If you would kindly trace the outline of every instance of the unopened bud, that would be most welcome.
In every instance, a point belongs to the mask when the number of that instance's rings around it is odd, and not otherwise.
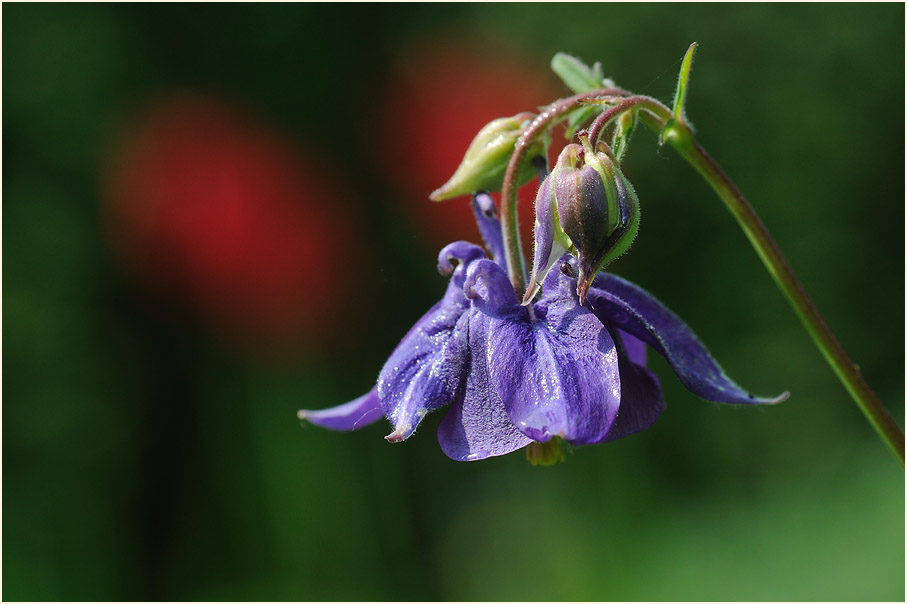
[[[587,136],[580,135],[583,145],[568,144],[561,153],[554,169],[540,189],[536,202],[535,252],[532,275],[523,303],[527,305],[540,289],[545,277],[564,252],[569,251],[577,257],[578,271],[577,292],[582,305],[586,293],[596,275],[602,268],[629,248],[638,230],[639,214],[638,201],[634,191],[621,172],[610,150],[603,143],[593,152]]]
[[[536,116],[530,113],[521,113],[511,117],[495,119],[480,130],[470,145],[460,165],[450,180],[430,195],[431,200],[439,201],[481,191],[497,191],[501,189],[508,164],[515,148],[516,141]],[[551,137],[546,134],[533,141],[527,150],[525,157],[530,158],[539,155],[545,155]],[[517,186],[525,184],[536,174],[529,161],[524,161],[517,175]]]

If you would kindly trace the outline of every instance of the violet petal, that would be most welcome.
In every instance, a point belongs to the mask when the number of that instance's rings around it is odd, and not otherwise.
[[[438,259],[439,271],[452,276],[444,297],[413,326],[393,352],[379,374],[377,389],[385,414],[395,428],[386,438],[393,442],[404,440],[410,436],[427,413],[448,403],[456,397],[462,385],[468,359],[464,313],[469,305],[462,288],[467,268],[478,258],[484,258],[484,251],[478,246],[460,240],[441,249]]]
[[[508,308],[497,296],[495,303],[476,304],[479,311],[470,317],[470,333],[474,330],[485,338],[488,368],[493,386],[503,402],[512,423],[526,436],[542,442],[559,435],[575,446],[603,442],[614,421],[620,402],[620,382],[617,350],[608,332],[594,314],[578,305],[574,294],[549,299],[545,316],[532,321],[527,314],[519,314],[515,295],[511,295]],[[474,289],[495,292],[511,286],[504,271],[486,266],[488,262],[481,261],[470,267],[466,287],[472,280]],[[478,354],[476,340],[471,337],[473,355]]]
[[[501,226],[493,199],[486,193],[482,192],[474,195],[472,203],[473,212],[480,232],[492,259],[501,266],[505,266],[505,256]]]
[[[614,423],[604,442],[610,442],[647,429],[658,419],[665,407],[662,389],[656,377],[646,368],[632,362],[629,350],[619,350],[619,361],[621,396],[620,407]],[[644,349],[644,345],[638,340],[621,331],[621,336],[632,338]]]
[[[438,257],[438,270],[442,275],[449,276],[455,288],[461,288],[467,267],[475,260],[485,257],[485,252],[480,246],[464,241],[458,241],[449,244],[440,250]]]
[[[484,351],[486,334],[471,327],[469,338],[476,351],[470,358],[471,362],[464,392],[452,405],[438,428],[438,440],[445,454],[456,461],[473,461],[506,454],[526,446],[532,441],[520,432],[510,421],[503,403],[490,383]]]
[[[504,268],[490,260],[479,260],[469,266],[463,288],[466,297],[472,300],[473,305],[484,313],[498,317],[514,317],[526,320],[529,316],[527,310],[519,304],[516,294]]]
[[[298,415],[299,419],[304,420],[321,427],[336,430],[350,431],[359,429],[372,424],[384,417],[383,411],[377,393],[377,386],[365,395],[346,403],[330,408],[319,410],[299,410]]]
[[[736,404],[770,404],[779,402],[787,398],[787,392],[775,398],[757,397],[739,387],[727,376],[693,332],[675,315],[650,294],[637,286],[612,274],[600,273],[589,290],[587,304],[606,325],[623,330],[645,342],[666,359],[683,385],[694,394],[711,401]]]
[[[647,345],[636,337],[620,329],[611,329],[612,338],[615,332],[620,338],[623,345],[623,352],[631,362],[641,367],[647,367]]]
[[[464,331],[458,328],[466,305],[456,297],[462,298],[462,294],[451,282],[448,293],[440,303],[425,315],[419,321],[393,352],[380,372],[377,388],[385,414],[394,426],[394,432],[386,438],[394,442],[404,440],[410,436],[427,413],[448,403],[456,396],[466,370],[467,350]]]

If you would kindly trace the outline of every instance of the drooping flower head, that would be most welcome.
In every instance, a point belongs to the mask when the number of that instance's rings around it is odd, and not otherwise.
[[[299,412],[299,417],[328,428],[353,430],[385,418],[391,423],[390,442],[407,440],[430,412],[449,405],[437,431],[441,449],[452,459],[469,462],[525,448],[531,463],[548,463],[561,457],[559,442],[577,446],[608,442],[644,430],[657,420],[665,406],[659,380],[646,368],[646,351],[650,348],[665,358],[685,388],[707,400],[731,404],[772,404],[787,397],[760,398],[738,387],[724,372],[689,328],[648,292],[602,269],[629,249],[638,232],[640,211],[636,193],[620,169],[639,111],[653,109],[601,77],[600,69],[556,56],[552,66],[577,95],[556,101],[535,116],[527,113],[492,121],[474,139],[454,176],[431,196],[435,201],[474,192],[472,208],[487,249],[460,240],[444,247],[438,257],[438,270],[449,279],[445,294],[405,335],[381,370],[375,388],[358,399],[331,409]],[[531,178],[532,167],[538,170],[540,184],[536,200],[534,257],[528,286],[516,217],[517,188]],[[550,175],[547,171],[549,129],[564,118],[568,137],[576,133],[580,142],[564,146]],[[503,229],[491,198],[480,189],[501,190]],[[610,123],[615,121],[611,141],[616,153],[599,139]],[[591,119],[588,130],[578,130]]]
[[[537,302],[521,305],[502,263],[501,231],[490,198],[480,193],[473,200],[474,212],[492,259],[478,246],[463,241],[447,245],[438,256],[439,271],[450,278],[445,295],[406,334],[381,371],[376,386],[363,397],[331,409],[299,412],[299,417],[322,427],[352,431],[385,418],[391,422],[390,443],[408,439],[428,413],[449,404],[450,408],[437,430],[442,450],[454,460],[471,461],[504,454],[526,447],[529,459],[546,461],[546,445],[559,438],[575,446],[607,442],[644,430],[658,418],[665,405],[658,379],[646,367],[646,347],[651,348],[665,358],[685,387],[707,400],[735,404],[775,403],[786,397],[760,398],[745,391],[728,378],[689,328],[646,291],[616,276],[601,272],[587,287],[583,306],[577,293],[580,264],[568,254],[561,257],[559,270],[548,270]]]

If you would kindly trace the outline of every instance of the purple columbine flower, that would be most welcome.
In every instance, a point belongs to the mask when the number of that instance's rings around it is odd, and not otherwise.
[[[442,450],[455,461],[474,461],[560,438],[575,446],[613,441],[650,427],[665,407],[660,382],[646,367],[646,347],[663,355],[685,387],[706,400],[735,404],[771,404],[786,399],[786,393],[773,399],[756,397],[740,388],[727,377],[692,331],[651,295],[635,285],[612,274],[600,273],[587,290],[584,306],[578,301],[576,261],[565,255],[559,271],[551,271],[544,279],[541,298],[527,306],[521,305],[503,266],[501,232],[490,197],[479,193],[472,205],[492,260],[479,246],[460,241],[446,246],[438,256],[439,271],[451,277],[445,296],[414,325],[390,356],[372,390],[364,396],[332,409],[299,412],[299,417],[320,426],[338,430],[355,430],[387,417],[393,428],[386,440],[398,443],[411,435],[428,412],[451,404],[437,431]]]

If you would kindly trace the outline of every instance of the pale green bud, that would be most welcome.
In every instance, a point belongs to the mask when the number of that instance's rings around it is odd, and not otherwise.
[[[495,119],[480,130],[468,148],[460,165],[450,180],[430,195],[431,200],[439,201],[473,193],[480,191],[497,191],[501,189],[508,164],[514,151],[517,140],[536,116],[530,113],[521,113],[511,117]],[[534,140],[527,150],[526,159],[520,167],[517,177],[517,186],[524,184],[533,178],[536,173],[530,161],[532,157],[539,155],[545,156],[550,139],[550,135],[546,134]]]

